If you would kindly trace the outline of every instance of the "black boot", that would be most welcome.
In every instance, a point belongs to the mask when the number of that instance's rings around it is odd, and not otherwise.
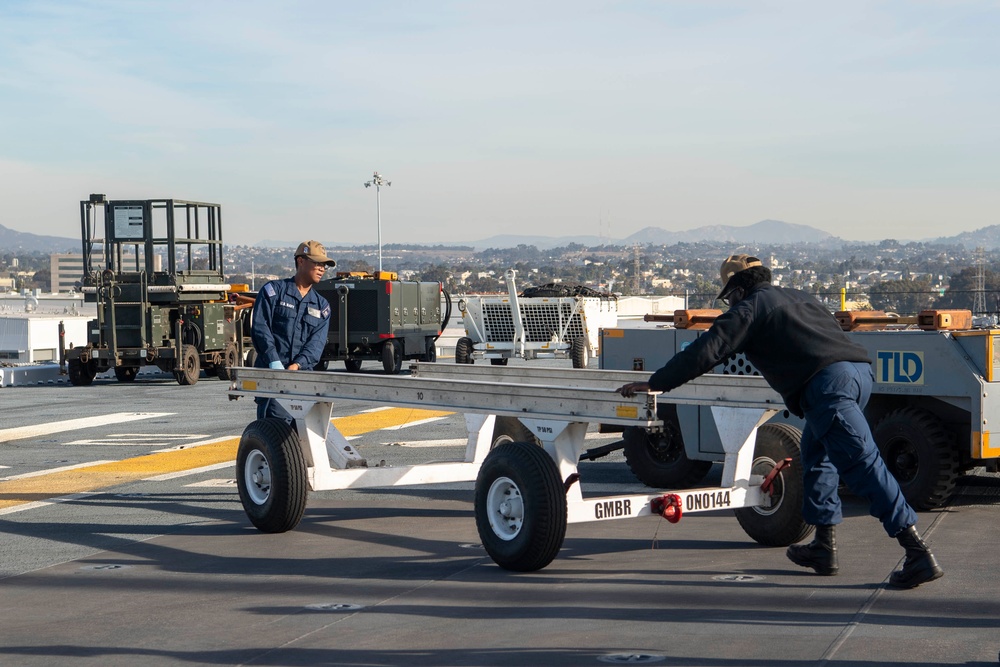
[[[786,555],[795,564],[813,569],[819,574],[829,576],[837,574],[838,570],[837,552],[835,538],[834,525],[817,525],[815,537],[812,542],[806,545],[792,545],[787,548]]]
[[[923,541],[912,524],[895,536],[898,542],[906,551],[905,558],[902,568],[892,573],[889,580],[889,587],[904,589],[910,589],[943,576],[943,571],[928,547]]]

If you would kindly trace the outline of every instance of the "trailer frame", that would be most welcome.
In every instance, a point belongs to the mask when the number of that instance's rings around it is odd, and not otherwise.
[[[360,374],[237,368],[229,397],[251,396],[275,400],[289,414],[291,424],[275,419],[253,421],[244,433],[237,459],[237,481],[243,506],[252,522],[263,532],[281,532],[295,528],[305,509],[307,490],[355,489],[468,481],[476,481],[475,514],[480,535],[490,557],[505,569],[524,571],[539,570],[553,560],[565,537],[566,524],[661,515],[673,521],[683,514],[734,508],[746,532],[760,544],[783,545],[802,539],[812,529],[801,520],[801,506],[790,506],[801,489],[800,471],[788,472],[786,466],[797,457],[797,442],[787,456],[755,457],[758,429],[783,407],[779,396],[759,377],[703,376],[670,393],[670,401],[710,406],[725,447],[721,486],[679,491],[592,497],[583,497],[578,461],[586,450],[585,437],[590,422],[642,427],[654,431],[663,425],[657,416],[658,391],[625,398],[614,390],[623,383],[646,379],[644,372],[560,369],[551,367],[477,368],[416,362],[409,375],[380,377],[377,382]],[[335,402],[359,402],[464,412],[468,438],[463,461],[433,462],[397,467],[371,467],[330,421]],[[541,443],[508,442],[491,449],[494,423],[498,416],[516,417]]]

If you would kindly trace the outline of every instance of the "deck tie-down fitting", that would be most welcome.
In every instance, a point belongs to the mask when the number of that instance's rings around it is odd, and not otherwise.
[[[670,523],[678,523],[682,517],[682,504],[680,496],[676,494],[666,494],[652,500],[650,504],[651,511],[655,514],[659,514]]]
[[[792,462],[792,458],[786,458],[777,463],[770,473],[766,476],[760,486],[761,490],[771,496],[773,496],[774,490],[774,481],[780,472],[786,468],[791,466]]]

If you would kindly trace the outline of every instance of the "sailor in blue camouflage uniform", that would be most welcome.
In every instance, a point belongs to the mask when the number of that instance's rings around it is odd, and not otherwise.
[[[252,318],[252,340],[257,354],[254,366],[260,368],[295,370],[303,369],[311,370],[318,364],[327,341],[331,312],[329,302],[312,287],[323,279],[327,268],[335,267],[336,261],[326,255],[324,245],[311,240],[300,244],[295,253],[296,275],[290,278],[270,281],[261,288],[254,304]],[[276,403],[264,398],[254,398],[257,405],[257,418],[276,417],[290,421],[289,415]]]
[[[717,296],[731,307],[716,319],[710,329],[677,354],[645,382],[628,383],[617,390],[625,397],[644,391],[669,391],[708,371],[733,354],[742,352],[783,399],[790,412],[805,419],[800,447],[805,491],[803,519],[816,527],[816,537],[810,544],[789,546],[786,553],[791,562],[827,576],[839,572],[834,530],[842,519],[837,477],[870,503],[871,514],[880,519],[888,536],[895,537],[906,552],[903,567],[891,574],[888,584],[894,588],[912,588],[943,576],[943,571],[915,528],[917,517],[881,459],[863,412],[872,390],[873,377],[867,351],[844,333],[831,313],[810,295],[802,291],[771,285],[771,273],[757,258],[742,254],[730,256],[720,268],[724,290]]]

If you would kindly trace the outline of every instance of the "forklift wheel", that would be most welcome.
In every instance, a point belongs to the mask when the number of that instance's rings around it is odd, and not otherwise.
[[[814,528],[802,519],[802,508],[804,489],[799,446],[802,434],[797,428],[784,423],[762,425],[758,430],[751,475],[767,476],[784,458],[791,458],[793,463],[778,474],[773,483],[773,491],[768,504],[758,507],[746,507],[735,510],[736,518],[746,533],[760,545],[780,547],[791,545],[807,537]]]
[[[306,467],[297,436],[291,426],[282,419],[269,418],[255,421],[247,426],[241,438],[237,454],[237,483],[240,500],[251,523],[261,531],[267,533],[282,533],[296,527],[304,513],[308,493]]]
[[[507,442],[493,449],[483,462],[475,487],[475,513],[478,532],[488,554],[502,568],[513,571],[528,572],[542,569],[555,558],[564,541],[567,524],[567,508],[566,493],[555,462],[543,448],[524,442]]]

